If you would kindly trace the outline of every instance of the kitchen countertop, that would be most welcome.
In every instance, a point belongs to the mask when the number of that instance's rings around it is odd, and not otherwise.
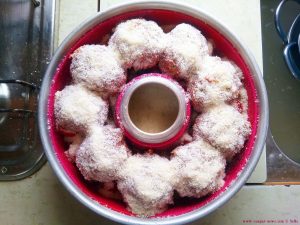
[[[103,224],[117,224],[97,215],[82,205],[70,195],[58,180],[47,162],[35,175],[20,181],[6,182],[0,182],[0,224],[15,225],[73,225],[86,224],[90,225]],[[300,186],[278,186],[256,185],[247,185],[232,199],[222,207],[213,213],[201,220],[191,223],[195,225],[206,224],[256,224],[260,223],[269,224],[300,224]],[[190,0],[189,3],[195,4],[209,12],[218,18],[231,29],[234,33],[238,33],[240,38],[252,51],[260,67],[262,68],[262,61],[260,29],[260,23],[259,0],[246,1],[234,0],[217,0],[210,2],[204,0],[198,1],[194,0]],[[60,43],[69,32],[83,20],[96,11],[97,5],[96,0],[88,0],[84,1],[76,0],[57,1],[60,9],[58,42]],[[101,8],[103,9],[121,0],[101,1]]]

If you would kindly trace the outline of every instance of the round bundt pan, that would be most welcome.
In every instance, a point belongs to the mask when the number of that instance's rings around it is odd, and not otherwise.
[[[249,50],[239,41],[237,37],[218,21],[211,16],[197,8],[186,5],[164,1],[151,1],[135,2],[131,1],[130,3],[122,4],[97,14],[83,23],[69,35],[59,47],[51,61],[44,77],[39,99],[39,127],[44,148],[50,164],[58,177],[71,194],[83,204],[100,215],[124,224],[180,224],[187,223],[200,218],[214,211],[234,196],[247,180],[256,166],[264,146],[268,127],[268,104],[265,86],[258,66]],[[248,102],[249,106],[248,113],[252,128],[252,133],[241,152],[232,162],[227,165],[226,171],[225,184],[220,190],[203,198],[199,199],[176,201],[174,205],[166,211],[151,218],[139,218],[126,209],[125,203],[101,197],[93,185],[85,181],[74,164],[69,162],[64,153],[67,147],[64,142],[62,136],[56,132],[53,109],[55,92],[61,89],[70,82],[70,54],[79,47],[85,44],[97,44],[106,35],[110,35],[114,27],[122,21],[133,18],[142,18],[155,21],[160,25],[172,25],[182,23],[188,23],[199,29],[207,39],[212,39],[218,56],[225,57],[235,62],[242,70],[245,78],[243,82],[248,94]]]

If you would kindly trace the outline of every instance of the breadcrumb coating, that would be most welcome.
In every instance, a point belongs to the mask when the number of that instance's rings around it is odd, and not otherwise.
[[[138,70],[150,68],[154,66],[158,63],[159,58],[165,46],[165,35],[162,29],[153,21],[148,21],[144,19],[132,19],[119,24],[115,29],[115,31],[111,37],[109,41],[109,45],[117,54],[122,65],[124,69],[128,69],[133,67],[136,71]]]
[[[166,36],[166,47],[163,53],[160,61],[159,66],[162,72],[173,76],[178,78],[187,79],[195,75],[197,71],[201,68],[202,62],[203,57],[209,54],[209,50],[208,45],[206,38],[202,35],[200,31],[194,27],[188,24],[183,23],[178,25],[170,32]]]
[[[178,147],[173,150],[171,162],[177,170],[178,181],[175,185],[175,188],[181,197],[194,197],[199,198],[208,194],[216,191],[223,186],[224,182],[223,179],[225,176],[225,169],[226,161],[222,154],[216,149],[202,139],[198,139],[198,140],[182,146]]]
[[[223,104],[209,108],[206,112],[205,112],[200,115],[196,120],[193,127],[193,138],[197,140],[197,139],[202,138],[206,139],[212,145],[218,149],[224,154],[227,159],[230,159],[241,150],[244,146],[244,144],[251,132],[251,125],[247,118],[247,116],[242,114],[236,109],[232,106],[226,104]]]
[[[122,194],[125,202],[127,202],[129,209],[134,213],[140,216],[146,216],[144,217],[152,216],[167,209],[168,205],[173,203],[173,183],[176,178],[175,171],[172,167],[168,159],[159,156],[155,154],[151,155],[149,154],[143,155],[137,154],[128,158],[124,166],[120,172],[120,178],[118,181],[118,189]]]
[[[232,99],[237,97],[239,89],[242,85],[240,78],[240,71],[229,61],[225,61],[218,57],[213,57],[209,56],[204,59],[202,67],[195,76],[192,77],[189,81],[188,90],[191,95],[191,99],[195,110],[200,111],[202,107],[207,107],[211,105],[216,105]]]
[[[116,180],[118,177],[118,173],[124,162],[130,154],[130,152],[125,143],[123,139],[123,134],[119,128],[115,128],[111,126],[93,126],[90,133],[83,142],[78,150],[76,154],[76,164],[80,171],[86,180],[92,180],[102,182],[108,182]]]
[[[115,93],[120,91],[121,87],[126,83],[126,76],[124,71],[119,63],[115,54],[111,49],[106,46],[102,45],[84,45],[75,50],[71,57],[72,57],[72,60],[70,68],[71,75],[75,83],[79,83],[84,85],[91,90],[99,92],[111,93]]]
[[[80,85],[67,85],[63,90],[55,92],[54,112],[56,121],[56,125],[58,128],[61,127],[66,130],[69,130],[76,133],[78,132],[82,133],[86,133],[86,132],[92,124],[96,124],[103,125],[107,119],[108,111],[108,103],[94,93],[88,90]]]

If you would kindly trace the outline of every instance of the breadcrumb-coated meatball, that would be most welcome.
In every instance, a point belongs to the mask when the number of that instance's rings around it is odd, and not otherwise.
[[[122,194],[125,202],[127,202],[128,206],[132,212],[140,216],[151,216],[161,212],[167,209],[168,204],[173,203],[173,183],[175,179],[175,172],[168,159],[161,157],[155,154],[151,155],[147,154],[143,155],[136,154],[128,158],[124,166],[120,172],[120,178],[118,181],[118,189]]]
[[[119,24],[115,29],[115,31],[111,37],[109,41],[109,45],[118,55],[122,65],[124,69],[128,69],[132,67],[136,70],[151,68],[157,64],[160,56],[165,46],[165,42],[164,39],[165,35],[162,29],[153,21],[148,21],[144,19],[131,19]]]
[[[72,57],[72,60],[70,68],[72,78],[75,83],[79,83],[84,85],[88,88],[94,91],[100,92],[113,93],[119,92],[121,88],[126,82],[126,76],[124,71],[119,63],[115,54],[111,49],[106,46],[102,45],[84,45],[75,50],[71,57]]]
[[[206,107],[210,105],[215,105],[232,99],[237,97],[239,89],[242,85],[241,81],[239,77],[240,70],[229,61],[225,61],[218,57],[213,57],[207,56],[203,61],[202,68],[198,71],[196,75],[191,78],[188,85],[188,90],[191,95],[191,99],[195,110],[200,111],[202,107]]]
[[[232,106],[225,104],[220,105],[216,106],[210,108],[205,112],[200,115],[196,120],[193,127],[193,139],[205,138],[212,145],[221,151],[224,155],[229,160],[243,148],[245,140],[247,139],[251,132],[251,127],[250,123],[247,119],[247,116],[243,115],[236,109]]]
[[[54,111],[56,122],[57,129],[61,128],[77,133],[85,133],[92,124],[98,124],[102,125],[107,120],[108,112],[108,103],[98,96],[84,87],[80,85],[69,85],[62,90],[55,93]]]
[[[208,143],[201,139],[190,143],[186,145],[180,146],[173,150],[171,162],[177,171],[178,180],[174,187],[181,197],[194,197],[199,198],[208,194],[216,191],[223,186],[224,182],[223,179],[225,175],[225,169],[226,161],[222,154]]]
[[[82,174],[86,180],[92,180],[102,182],[107,182],[115,180],[118,178],[118,172],[121,167],[130,154],[129,150],[126,145],[123,139],[123,134],[119,128],[115,128],[111,126],[93,126],[89,134],[80,146],[76,154],[76,164]]]
[[[166,35],[166,47],[160,60],[159,66],[163,73],[169,74],[179,78],[188,79],[192,76],[198,71],[202,64],[202,58],[209,54],[208,45],[206,39],[199,30],[192,26],[188,24],[183,23],[176,26],[171,32]]]

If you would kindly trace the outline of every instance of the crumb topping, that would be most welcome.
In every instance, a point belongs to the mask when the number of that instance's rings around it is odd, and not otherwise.
[[[61,127],[68,130],[85,133],[89,126],[93,124],[97,124],[102,125],[106,121],[108,112],[108,103],[94,93],[88,90],[80,85],[68,85],[63,90],[55,92],[54,115],[55,113],[56,123],[57,127]]]
[[[225,104],[221,104],[210,108],[205,112],[198,117],[195,122],[193,128],[193,135],[194,139],[203,138],[207,139],[212,145],[220,150],[226,157],[228,159],[232,158],[236,154],[243,148],[245,140],[247,139],[251,132],[251,126],[246,116],[240,113],[233,107],[229,105]]]
[[[142,19],[132,19],[119,24],[116,28],[114,32],[109,41],[109,46],[116,52],[123,67],[123,68],[127,69],[133,67],[136,71],[142,69],[146,69],[154,66],[158,63],[159,57],[165,46],[165,35],[161,28],[153,21],[149,21]]]
[[[175,185],[175,188],[181,197],[194,197],[199,198],[215,191],[222,187],[224,183],[223,179],[225,176],[225,169],[226,161],[223,156],[220,152],[202,139],[201,138],[196,141],[194,141],[186,145],[178,147],[172,151],[173,155],[171,162],[177,170],[178,177],[177,182]]]
[[[75,50],[71,57],[72,57],[72,60],[70,68],[72,78],[75,83],[79,83],[84,85],[88,88],[94,91],[101,92],[114,93],[119,91],[122,86],[126,83],[126,76],[124,71],[121,67],[116,58],[113,51],[109,47],[102,45],[84,45]]]

